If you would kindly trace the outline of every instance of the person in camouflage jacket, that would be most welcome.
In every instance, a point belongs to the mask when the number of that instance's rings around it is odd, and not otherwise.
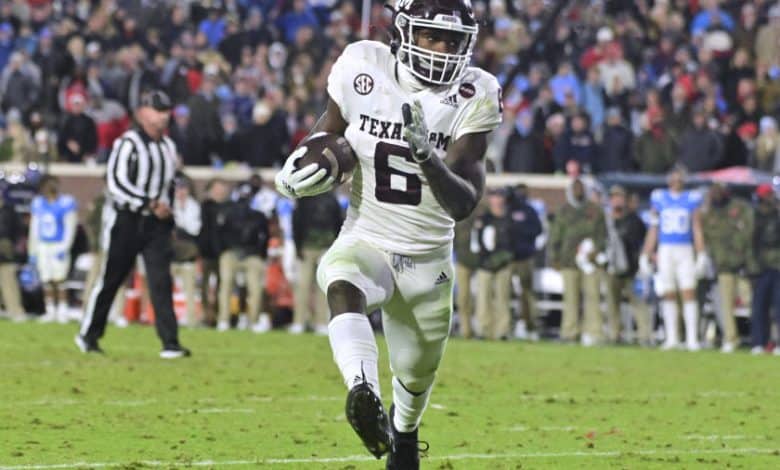
[[[751,332],[752,354],[759,354],[764,351],[769,341],[769,310],[773,307],[778,325],[780,327],[780,210],[773,188],[769,185],[760,185],[756,191],[757,200],[754,215],[754,226],[752,244],[748,259],[748,272],[752,279],[753,292],[752,297]],[[773,350],[778,354],[778,349]]]
[[[606,247],[607,231],[603,209],[588,199],[583,182],[579,179],[574,179],[566,190],[567,203],[558,212],[551,228],[548,250],[548,260],[550,265],[561,271],[564,287],[563,299],[564,304],[560,335],[562,340],[575,341],[580,332],[578,317],[581,291],[584,291],[584,329],[582,337],[583,344],[590,345],[600,341],[602,334],[602,324],[599,301],[599,271],[593,264]],[[586,263],[577,263],[578,254],[586,258]]]
[[[720,297],[721,325],[723,333],[722,352],[732,353],[739,343],[737,333],[734,311],[739,274],[746,266],[746,254],[750,251],[753,229],[753,210],[747,202],[731,196],[726,187],[721,184],[715,184],[710,188],[707,203],[701,210],[700,217],[705,244],[710,258],[714,265]]]

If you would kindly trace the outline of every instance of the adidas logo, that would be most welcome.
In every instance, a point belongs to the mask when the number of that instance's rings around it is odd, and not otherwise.
[[[437,278],[435,282],[435,285],[439,285],[445,283],[449,281],[449,278],[446,273],[442,272],[441,272],[439,276]]]
[[[456,107],[458,106],[457,98],[457,94],[453,94],[441,100],[440,103]]]

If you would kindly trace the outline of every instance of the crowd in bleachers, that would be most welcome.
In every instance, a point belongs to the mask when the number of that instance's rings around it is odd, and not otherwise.
[[[346,44],[360,38],[386,40],[390,14],[379,2],[372,2],[366,36],[361,30],[361,2],[289,0],[160,1],[122,0],[5,0],[0,3],[0,101],[4,131],[0,158],[16,160],[44,159],[74,162],[103,162],[112,140],[127,126],[141,91],[154,86],[166,89],[176,104],[172,133],[185,165],[224,165],[234,162],[255,167],[277,166],[314,123],[326,100],[325,86],[330,66]],[[771,172],[780,166],[777,120],[780,107],[780,6],[768,0],[737,1],[709,0],[571,1],[549,30],[540,31],[554,3],[541,0],[479,0],[472,3],[482,26],[474,62],[507,82],[505,123],[492,139],[488,160],[496,171],[541,173],[564,172],[567,161],[577,160],[585,172],[639,171],[660,174],[680,162],[692,172],[745,164]],[[519,59],[523,61],[518,74],[511,73]],[[543,38],[529,48],[535,35]]]
[[[28,162],[60,161],[90,164],[105,161],[113,139],[129,126],[141,92],[155,86],[167,91],[175,103],[170,131],[183,165],[277,167],[314,124],[327,98],[325,87],[330,66],[347,43],[364,37],[385,41],[390,16],[380,3],[372,2],[366,36],[361,31],[361,3],[298,0],[148,1],[137,0],[69,1],[0,1],[0,101],[2,132],[0,160]],[[504,124],[492,135],[488,152],[488,170],[500,172],[590,174],[636,171],[661,175],[678,165],[695,172],[745,165],[769,172],[780,172],[780,5],[771,1],[663,0],[630,2],[573,0],[549,29],[541,30],[555,3],[541,0],[496,0],[472,2],[482,30],[473,61],[506,82]],[[255,179],[235,188],[215,179],[198,199],[184,179],[177,190],[176,273],[188,300],[183,320],[229,329],[238,311],[247,312],[244,326],[266,332],[278,307],[294,312],[290,331],[324,331],[326,316],[313,277],[316,260],[335,235],[335,214],[319,221],[316,215],[341,213],[345,198],[330,194],[295,208]],[[560,337],[594,344],[627,338],[619,323],[621,299],[649,311],[633,318],[636,339],[647,345],[655,341],[650,289],[644,288],[645,299],[632,296],[640,249],[631,247],[630,276],[618,278],[607,271],[611,260],[580,259],[560,251],[565,243],[578,250],[580,241],[566,242],[557,225],[526,202],[525,188],[491,192],[470,225],[461,225],[457,239],[459,332],[464,336],[514,337],[512,312],[532,338],[540,332],[533,277],[543,265],[562,271],[564,284],[576,285],[576,302],[564,300]],[[622,191],[621,211],[637,213],[636,198],[623,188],[608,188],[594,204],[606,207],[606,228]],[[780,265],[749,273],[745,264],[734,271],[740,278],[768,273],[762,291],[780,291]],[[486,243],[485,227],[510,236]],[[561,246],[539,255],[547,236]],[[605,328],[599,313],[602,289],[608,316]],[[573,217],[584,206],[566,193]],[[243,282],[237,273],[266,279],[261,283]],[[616,235],[598,228],[604,245]],[[769,344],[762,325],[756,346]],[[538,218],[538,227],[518,226],[518,216],[524,223]],[[99,204],[89,217],[99,227]],[[3,269],[15,260],[13,255],[0,259]],[[473,302],[477,318],[472,322],[467,314]],[[194,308],[198,284],[202,309]],[[314,232],[310,241],[295,226]],[[574,318],[583,309],[583,328]],[[508,301],[517,293],[518,305]]]

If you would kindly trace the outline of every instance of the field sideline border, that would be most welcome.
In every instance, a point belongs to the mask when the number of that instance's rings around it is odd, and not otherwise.
[[[660,449],[613,451],[590,451],[544,452],[489,454],[459,454],[428,457],[424,460],[433,461],[535,459],[562,458],[606,458],[640,456],[673,456],[714,455],[732,454],[736,455],[759,454],[766,455],[773,454],[780,455],[780,449],[762,448],[722,448],[718,449],[698,449],[682,450]],[[333,463],[368,462],[377,461],[372,456],[345,456],[347,457],[299,458],[286,459],[278,458],[234,460],[219,461],[213,460],[187,461],[169,461],[143,460],[123,462],[79,462],[54,464],[0,465],[0,470],[44,470],[82,468],[104,468],[125,467],[135,465],[151,467],[184,466],[196,467],[271,464]]]

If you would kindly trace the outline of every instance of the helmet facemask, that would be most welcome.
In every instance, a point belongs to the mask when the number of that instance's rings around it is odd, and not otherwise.
[[[478,25],[464,25],[458,16],[439,14],[432,20],[413,17],[403,12],[398,12],[395,17],[394,26],[399,40],[396,55],[399,62],[417,78],[424,83],[435,85],[449,85],[457,81],[461,76],[470,62],[478,31]],[[433,51],[418,45],[418,35],[437,33],[452,35],[457,41],[451,52],[446,53]]]

